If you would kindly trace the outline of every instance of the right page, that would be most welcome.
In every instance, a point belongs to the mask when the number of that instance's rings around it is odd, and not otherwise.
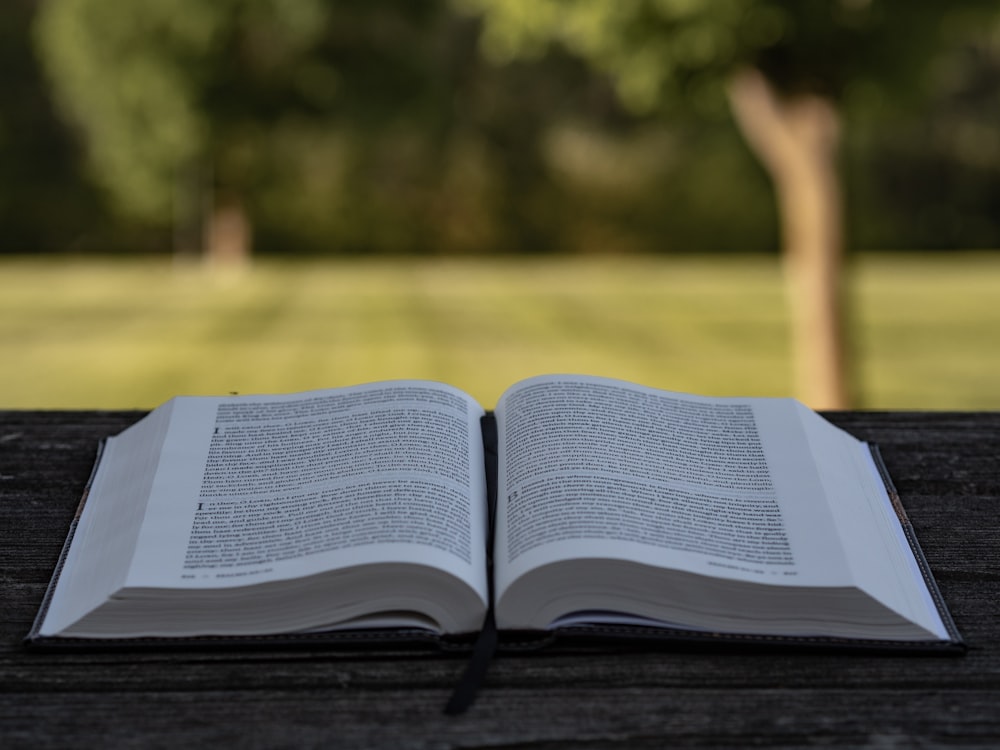
[[[858,571],[877,562],[871,553],[863,562],[849,559],[863,543],[845,544],[843,534],[852,532],[849,507],[831,508],[831,488],[838,498],[850,493],[852,480],[837,480],[847,467],[858,468],[848,445],[865,446],[810,412],[845,441],[822,429],[805,429],[802,407],[792,399],[709,398],[667,392],[618,381],[582,376],[545,376],[518,383],[503,395],[496,409],[500,452],[495,552],[497,617],[500,627],[535,628],[566,621],[567,609],[586,605],[585,618],[606,617],[597,611],[677,617],[691,609],[693,627],[717,627],[765,633],[782,622],[788,633],[813,632],[862,586]],[[859,635],[869,626],[899,618],[922,623],[911,633],[929,637],[938,629],[926,610],[919,582],[902,573],[867,582],[874,600],[853,602],[860,624],[835,625],[841,635]],[[653,601],[659,588],[676,596],[679,607]],[[824,469],[818,465],[814,452],[834,449],[835,457]],[[797,602],[788,592],[809,591],[812,598]],[[891,557],[893,566],[906,567],[902,552]],[[899,544],[892,538],[878,542],[881,547]],[[878,528],[871,536],[882,539],[887,530]],[[671,578],[646,574],[671,570]]]
[[[855,582],[858,587],[902,615],[922,624],[937,636],[947,638],[948,632],[928,587],[916,556],[919,552],[912,548],[902,526],[909,523],[901,506],[894,505],[870,447],[832,424],[802,404],[795,403],[832,514]]]

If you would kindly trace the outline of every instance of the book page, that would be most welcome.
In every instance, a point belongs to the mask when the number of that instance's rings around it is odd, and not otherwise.
[[[75,531],[71,529],[72,541],[58,574],[59,585],[55,589],[40,631],[42,635],[52,635],[96,607],[124,584],[128,562],[134,555],[137,536],[146,508],[145,503],[169,424],[174,402],[170,401],[106,442],[75,522]],[[92,497],[103,497],[107,502],[87,502],[87,494]]]
[[[448,386],[420,381],[401,381],[292,395],[177,399],[127,583],[131,587],[218,587],[260,583],[368,563],[411,563],[441,568],[464,579],[486,600],[485,560],[486,508],[480,419],[484,411],[468,396]]]
[[[498,595],[521,573],[548,562],[577,558],[604,558],[628,560],[712,576],[775,584],[812,585],[850,585],[851,575],[826,504],[793,401],[772,399],[716,399],[669,393],[617,381],[579,376],[544,376],[523,382],[506,391],[496,409],[500,446],[497,535],[495,553]]]
[[[833,518],[843,542],[854,577],[859,587],[897,612],[942,638],[949,637],[929,591],[886,488],[868,446],[820,417],[804,406],[800,406],[800,414],[813,454],[824,457],[818,464],[818,470],[830,503]]]

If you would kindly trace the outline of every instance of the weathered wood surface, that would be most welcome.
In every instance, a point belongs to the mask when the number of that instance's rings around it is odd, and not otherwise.
[[[441,710],[464,662],[432,653],[296,651],[47,654],[27,653],[21,643],[42,597],[92,461],[97,440],[132,423],[138,412],[0,412],[0,747],[346,746],[440,747],[603,747],[848,745],[881,747],[1000,746],[1000,413],[834,413],[829,418],[862,438],[878,441],[932,568],[971,651],[958,659],[774,653],[762,654],[675,651],[582,655],[506,656],[496,659],[477,703],[464,716],[446,717]]]

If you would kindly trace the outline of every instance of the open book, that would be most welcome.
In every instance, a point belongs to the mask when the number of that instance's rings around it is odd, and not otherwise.
[[[397,381],[291,395],[174,398],[117,436],[107,440],[29,641],[48,643],[107,640],[421,633],[446,642],[477,632],[491,611],[501,633],[653,634],[953,648],[962,644],[875,452],[792,399],[702,398],[587,376],[544,376],[520,382],[505,392],[491,413],[456,388],[426,381]]]

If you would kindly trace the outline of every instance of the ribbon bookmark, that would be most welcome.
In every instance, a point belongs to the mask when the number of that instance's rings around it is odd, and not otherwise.
[[[475,642],[471,656],[461,677],[457,683],[444,710],[446,715],[457,715],[463,713],[473,704],[486,675],[487,670],[496,650],[498,636],[492,607],[487,614],[482,628]]]

